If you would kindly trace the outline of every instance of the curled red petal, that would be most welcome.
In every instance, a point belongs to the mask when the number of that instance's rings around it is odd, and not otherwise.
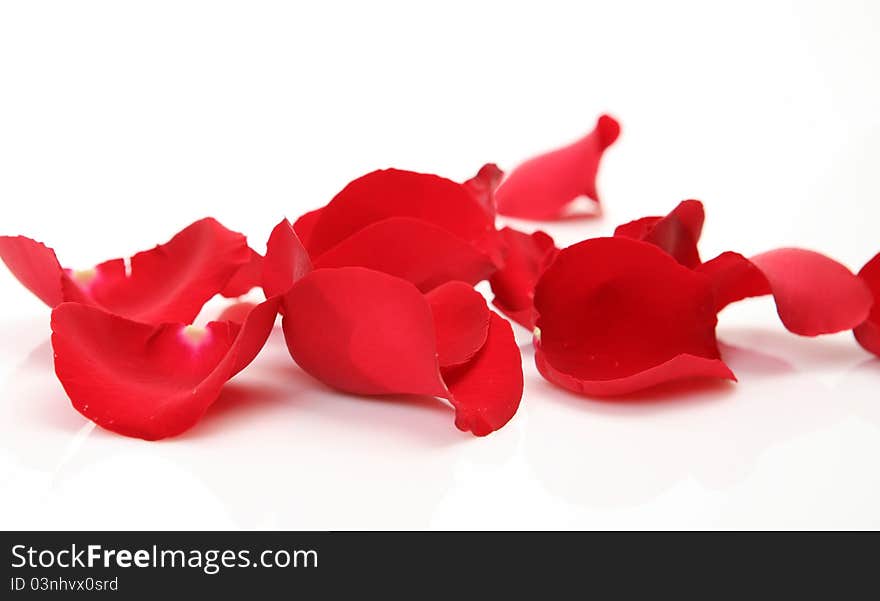
[[[690,268],[697,268],[701,263],[698,246],[705,218],[702,202],[695,200],[684,200],[665,217],[646,217],[620,226],[614,231],[615,236],[632,238],[651,243],[663,249],[683,265]]]
[[[482,436],[504,425],[516,411],[522,392],[521,360],[510,326],[495,314],[491,314],[485,342],[465,363],[441,370],[438,351],[446,360],[466,355],[482,335],[470,325],[457,332],[466,338],[465,342],[450,340],[457,333],[449,326],[472,319],[481,321],[485,314],[477,310],[473,298],[466,299],[462,283],[448,284],[428,299],[408,281],[380,272],[357,267],[316,269],[294,285],[284,297],[284,333],[292,357],[308,373],[332,387],[351,393],[368,395],[399,394],[423,395],[447,398],[456,410],[456,426]],[[463,313],[455,316],[441,315],[451,307]],[[435,326],[435,315],[441,316]]]
[[[64,272],[53,250],[41,243],[23,236],[1,236],[0,241],[0,256],[14,276],[29,290],[49,306],[53,307],[63,302],[64,298],[62,287],[62,279]]]
[[[436,335],[438,360],[441,367],[448,367],[468,362],[485,344],[488,334],[491,313],[483,296],[470,286],[462,282],[448,282],[425,294],[432,312]]]
[[[558,219],[565,216],[567,206],[576,199],[584,196],[598,203],[599,197],[596,187],[596,178],[600,162],[605,150],[619,137],[620,124],[607,114],[599,118],[594,130],[576,142],[572,144],[530,159],[515,168],[498,188],[495,197],[499,213],[508,216],[540,220]]]
[[[312,267],[310,259],[308,254],[288,220],[284,218],[273,230],[267,243],[267,252],[263,263],[262,280],[262,287],[267,298],[283,294],[289,290],[294,283],[310,271]]]
[[[875,300],[867,319],[854,329],[855,338],[862,347],[880,357],[880,304],[875,301],[880,298],[880,252],[868,261],[858,273],[858,277],[867,285]]]
[[[706,376],[733,379],[733,375],[720,359],[715,334],[716,319],[711,285],[705,276],[684,267],[654,245],[622,237],[587,240],[563,250],[539,280],[535,293],[535,306],[538,313],[536,337],[536,365],[546,378],[573,391],[593,395],[616,395],[675,379]]]
[[[463,183],[463,186],[470,192],[472,196],[489,216],[494,219],[496,214],[495,193],[500,183],[504,172],[493,163],[488,163],[483,166],[474,177]]]
[[[233,377],[243,370],[254,360],[265,345],[267,340],[273,329],[282,301],[281,297],[276,297],[255,305],[251,312],[245,318],[243,322],[226,322],[232,325],[240,325],[239,333],[234,342],[235,358],[232,370]]]
[[[529,329],[533,329],[535,317],[533,303],[535,285],[542,273],[553,260],[558,252],[553,240],[549,235],[540,230],[529,234],[507,227],[499,231],[503,244],[505,261],[503,266],[492,275],[489,280],[494,295],[493,304],[511,319]]]
[[[304,243],[312,258],[316,260],[324,253],[368,225],[393,217],[407,217],[427,222],[448,231],[484,252],[491,253],[496,245],[494,223],[465,186],[439,176],[392,169],[372,172],[351,182],[322,209]]]
[[[455,425],[462,431],[469,431],[478,436],[484,436],[504,426],[515,414],[521,401],[523,389],[522,358],[509,323],[493,312],[489,312],[490,320],[486,342],[471,361],[462,365],[442,369],[443,377],[450,393],[448,397],[456,411]]]
[[[208,218],[196,222],[183,229],[168,242],[153,249],[138,253],[131,258],[130,274],[116,268],[111,276],[100,271],[95,280],[85,285],[86,290],[98,305],[113,313],[146,323],[179,322],[189,323],[193,320],[207,301],[222,290],[240,267],[251,260],[251,251],[242,235],[227,229],[215,220]]]
[[[873,296],[865,283],[838,262],[817,252],[794,248],[783,248],[766,252],[747,259],[738,253],[726,252],[702,265],[698,270],[709,277],[713,285],[716,307],[719,311],[730,303],[746,298],[772,294],[782,323],[791,332],[805,336],[816,336],[855,328],[867,318],[873,303]]]
[[[444,396],[446,391],[439,374],[433,317],[424,296],[409,282],[383,273],[358,267],[317,269],[299,280],[284,296],[283,330],[291,356],[306,371],[326,384],[349,393],[371,395],[396,393]]]
[[[74,303],[61,303],[52,313],[52,340],[56,373],[76,409],[100,426],[123,435],[155,440],[179,434],[193,426],[216,399],[224,383],[251,362],[267,339],[275,320],[279,299],[272,299],[253,308],[243,324],[215,321],[202,328],[173,323],[154,325],[142,323],[111,314],[101,309]]]
[[[753,256],[750,260],[766,277],[775,300],[779,316],[786,328],[795,333],[806,336],[812,336],[852,329],[862,323],[868,316],[873,303],[873,296],[864,282],[839,263],[821,254],[808,250],[793,248],[782,248]]]
[[[720,311],[731,303],[748,298],[770,294],[771,290],[766,278],[759,268],[745,257],[738,253],[729,251],[723,253],[699,266],[697,270],[707,276],[712,284],[715,301],[716,311]]]
[[[359,266],[387,273],[410,281],[423,291],[430,290],[447,281],[463,281],[472,285],[486,278],[498,268],[488,255],[463,239],[432,223],[408,217],[392,217],[368,225],[345,239],[315,259],[315,268],[330,268],[350,266]]]
[[[168,242],[132,256],[129,270],[122,259],[114,259],[100,264],[93,269],[77,272],[60,268],[53,250],[26,238],[4,238],[0,246],[4,259],[19,279],[49,305],[54,306],[63,301],[77,302],[97,306],[117,315],[147,323],[176,322],[190,323],[208,300],[223,290],[238,271],[252,259],[252,252],[243,235],[230,231],[213,219],[208,218],[195,222],[177,234]]]
[[[249,260],[238,268],[221,292],[221,295],[227,298],[234,298],[245,295],[252,289],[260,286],[262,280],[263,258],[260,254],[255,251],[251,250]]]

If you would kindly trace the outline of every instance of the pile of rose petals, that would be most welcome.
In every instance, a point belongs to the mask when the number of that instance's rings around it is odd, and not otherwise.
[[[704,220],[703,203],[686,199],[665,216],[645,217],[617,227],[612,237],[588,239],[560,250],[548,234],[498,227],[495,214],[543,220],[571,218],[576,201],[588,199],[600,215],[596,179],[603,153],[620,135],[616,120],[602,115],[591,132],[573,144],[527,160],[505,177],[494,164],[488,164],[463,184],[434,175],[392,169],[375,171],[350,182],[325,206],[274,227],[262,256],[249,247],[245,237],[208,218],[189,225],[167,242],[125,260],[114,258],[84,272],[63,268],[52,249],[27,237],[0,237],[0,256],[21,283],[52,308],[51,324],[56,374],[76,409],[98,425],[121,434],[153,440],[176,435],[194,426],[217,399],[225,383],[249,365],[263,348],[278,318],[291,356],[300,367],[322,383],[351,395],[423,395],[449,401],[458,428],[483,437],[508,423],[519,408],[523,390],[521,354],[508,321],[491,310],[474,285],[487,279],[494,295],[493,304],[503,315],[534,332],[535,362],[541,375],[556,385],[590,397],[622,395],[674,380],[696,378],[736,379],[719,351],[715,330],[720,310],[748,297],[772,295],[782,324],[795,335],[814,336],[853,329],[859,345],[880,355],[880,309],[873,306],[880,289],[880,254],[856,275],[829,257],[809,250],[784,247],[747,258],[733,251],[703,262],[698,249]],[[233,300],[218,318],[203,327],[191,325],[209,300],[219,295]],[[257,304],[236,299],[258,288],[266,299]]]

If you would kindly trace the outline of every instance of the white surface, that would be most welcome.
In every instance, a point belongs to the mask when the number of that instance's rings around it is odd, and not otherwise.
[[[248,235],[259,250],[274,223],[324,203],[351,178],[378,167],[398,166],[465,179],[487,160],[510,169],[518,160],[583,134],[603,110],[621,119],[625,133],[608,154],[599,181],[608,210],[604,220],[548,227],[561,244],[612,231],[615,224],[643,215],[665,213],[683,198],[700,197],[707,205],[704,256],[728,249],[751,253],[789,244],[816,248],[856,268],[880,249],[877,227],[880,210],[880,81],[877,2],[745,2],[729,7],[702,2],[441,3],[191,3],[6,2],[0,5],[0,230],[25,233],[54,245],[65,264],[81,267],[150,247],[194,219],[210,214]],[[47,311],[3,269],[0,280],[0,528],[509,528],[880,527],[880,365],[844,334],[815,340],[798,338],[781,328],[770,300],[752,301],[722,313],[719,333],[740,384],[646,395],[645,402],[625,405],[587,400],[556,389],[537,376],[523,331],[526,389],[521,410],[509,427],[483,440],[456,431],[450,410],[439,403],[401,403],[341,396],[320,387],[290,361],[278,331],[255,363],[228,386],[218,406],[189,434],[159,444],[127,439],[91,427],[70,406],[52,371]]]

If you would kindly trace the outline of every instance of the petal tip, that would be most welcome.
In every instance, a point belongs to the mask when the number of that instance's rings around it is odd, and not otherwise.
[[[613,144],[619,138],[621,131],[621,126],[618,120],[607,114],[602,114],[597,121],[597,129],[601,142],[602,147],[606,148]]]

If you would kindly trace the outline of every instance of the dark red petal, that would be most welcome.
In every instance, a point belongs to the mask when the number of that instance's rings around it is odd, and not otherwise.
[[[114,315],[97,308],[74,303],[62,303],[52,313],[52,339],[56,373],[76,409],[102,427],[124,435],[154,440],[176,435],[192,427],[216,399],[224,383],[249,363],[264,344],[274,323],[279,300],[273,299],[255,307],[242,325],[226,322],[212,322],[205,328],[174,324],[148,325]]]
[[[651,243],[665,250],[684,266],[692,268],[699,266],[701,262],[697,246],[700,238],[704,221],[704,211],[702,203],[696,200],[685,200],[665,217],[647,217],[619,226],[613,235],[632,238]]]
[[[446,392],[439,373],[433,317],[428,303],[415,286],[397,277],[358,267],[317,269],[299,280],[284,297],[283,327],[289,351],[294,359],[305,371],[330,386],[353,394],[407,394],[445,396]]]
[[[496,214],[495,195],[496,190],[503,176],[503,171],[497,167],[494,163],[488,163],[482,167],[474,177],[464,182],[463,186],[470,192],[472,196],[489,216],[494,219]]]
[[[448,231],[485,252],[490,252],[495,233],[493,221],[475,200],[467,188],[461,184],[433,175],[391,169],[372,172],[351,182],[323,209],[304,244],[314,259],[368,225],[393,217],[409,217],[430,223]]]
[[[720,311],[728,305],[747,298],[770,294],[770,287],[765,276],[757,267],[741,254],[728,251],[699,266],[697,270],[709,277],[712,284],[715,301],[716,311]]]
[[[509,323],[491,311],[487,340],[475,357],[467,364],[443,369],[443,378],[450,392],[449,399],[456,411],[455,425],[462,431],[469,431],[478,436],[484,436],[504,426],[515,414],[519,406],[523,391],[522,358]]]
[[[704,207],[701,201],[693,199],[681,201],[666,218],[668,220],[673,217],[691,237],[694,242],[699,242],[704,224],[705,220],[705,212]]]
[[[543,375],[555,383],[575,391],[594,395],[619,394],[673,379],[702,376],[734,379],[733,375],[720,359],[715,336],[716,320],[711,285],[706,277],[684,267],[654,245],[622,237],[587,240],[563,250],[539,280],[535,293],[535,306],[537,311],[536,362]]]
[[[437,225],[409,217],[392,217],[368,225],[319,256],[315,261],[315,268],[330,268],[350,266],[358,266],[384,272],[410,281],[423,291],[430,290],[445,282],[460,280],[472,285],[488,277],[497,268],[489,256],[471,244]]]
[[[750,259],[767,279],[776,303],[778,314],[787,329],[800,335],[812,336],[852,329],[862,323],[868,316],[873,303],[873,296],[864,282],[839,263],[821,254],[812,251],[794,248],[782,248],[757,255]]]
[[[227,298],[234,298],[245,295],[252,289],[261,285],[263,264],[263,257],[255,251],[251,250],[249,261],[239,267],[221,292],[221,295]]]
[[[286,293],[294,283],[310,271],[312,267],[309,256],[288,220],[284,218],[273,230],[267,243],[267,252],[263,263],[262,282],[262,287],[267,298]]]
[[[854,329],[854,334],[856,339],[862,347],[876,355],[880,355],[880,303],[875,301],[868,317],[865,321]],[[858,277],[867,285],[875,299],[880,299],[880,254],[876,254],[860,271]]]
[[[596,177],[603,152],[619,137],[620,125],[611,117],[603,114],[592,132],[571,145],[534,157],[515,168],[499,187],[496,193],[496,203],[500,214],[523,218],[540,220],[557,219],[564,216],[567,205],[579,197],[585,196],[598,203],[599,197],[596,187]]]
[[[293,228],[299,239],[304,246],[308,249],[308,241],[315,226],[324,209],[323,207],[301,215],[293,224]]]
[[[64,301],[61,281],[64,273],[53,250],[43,244],[23,236],[1,236],[0,241],[0,256],[14,276],[29,290],[49,306],[53,307]]]
[[[530,330],[534,327],[534,309],[533,305],[534,287],[540,276],[553,260],[558,252],[552,238],[541,230],[529,234],[510,228],[505,228],[499,231],[504,247],[505,261],[503,267],[495,272],[489,279],[494,295],[493,304],[508,317]]]
[[[438,359],[440,367],[448,367],[468,362],[486,343],[491,313],[483,296],[470,286],[462,282],[449,282],[436,288],[425,295],[433,315],[436,335]]]

